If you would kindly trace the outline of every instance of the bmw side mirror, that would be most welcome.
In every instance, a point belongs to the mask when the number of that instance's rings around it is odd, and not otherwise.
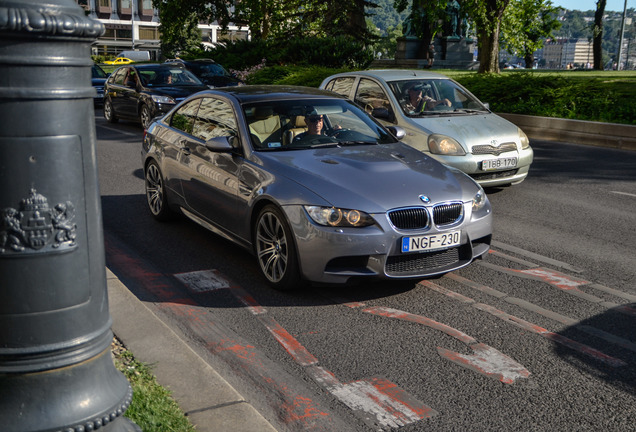
[[[205,145],[207,149],[213,152],[230,152],[234,150],[234,148],[232,145],[232,141],[237,137],[229,136],[223,136],[221,137],[216,137],[209,139],[211,140],[206,141]]]
[[[401,140],[405,137],[406,133],[404,129],[402,127],[398,126],[388,126],[387,128],[396,139]]]

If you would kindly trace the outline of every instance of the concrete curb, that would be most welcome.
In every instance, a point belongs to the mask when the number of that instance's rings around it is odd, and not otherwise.
[[[626,150],[636,150],[636,126],[631,125],[574,120],[556,118],[503,113],[496,113],[500,116],[510,121],[522,129],[530,139],[564,142],[585,145],[598,146]]]
[[[135,297],[110,270],[106,268],[110,311],[113,322],[112,329],[114,333],[134,355],[136,359],[152,366],[153,372],[160,384],[171,391],[173,397],[199,432],[251,432],[255,431],[276,432],[275,428],[224,379],[198,355],[172,330],[157,317],[146,304]]]

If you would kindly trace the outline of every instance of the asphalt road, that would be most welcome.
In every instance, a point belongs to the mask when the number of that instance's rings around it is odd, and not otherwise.
[[[494,208],[494,243],[490,255],[470,266],[436,280],[404,283],[367,283],[353,287],[310,288],[293,294],[273,291],[260,278],[254,258],[243,250],[184,219],[168,224],[154,222],[146,208],[140,157],[141,128],[133,123],[106,124],[98,111],[96,120],[97,146],[107,264],[135,295],[153,305],[155,311],[280,431],[464,430],[477,431],[508,430],[535,431],[577,430],[636,431],[636,239],[636,152],[534,141],[535,160],[528,179],[515,187],[487,191]]]

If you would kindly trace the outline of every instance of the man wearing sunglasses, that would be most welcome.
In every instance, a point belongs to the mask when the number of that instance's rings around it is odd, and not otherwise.
[[[308,128],[306,134],[313,135],[320,135],[322,131],[324,123],[323,116],[318,114],[314,112],[308,113],[305,117],[305,122]]]
[[[324,122],[325,121],[324,116],[319,114],[313,109],[306,112],[304,119],[307,127],[307,131],[299,134],[294,138],[294,142],[308,136],[315,135],[326,135],[327,131],[323,130]],[[332,125],[332,130],[338,130],[342,128],[338,125]]]

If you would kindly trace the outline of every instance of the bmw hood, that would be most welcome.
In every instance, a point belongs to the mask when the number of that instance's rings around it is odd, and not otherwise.
[[[330,205],[343,208],[353,208],[369,212],[383,212],[387,209],[405,206],[419,206],[423,205],[420,195],[426,195],[432,203],[461,199],[465,201],[472,199],[478,188],[468,176],[456,170],[449,169],[435,160],[412,148],[401,143],[389,145],[363,145],[309,150],[285,151],[259,154],[265,167],[269,171],[286,177],[286,181],[294,181],[310,190],[322,198]]]
[[[509,142],[513,142],[519,144],[519,136],[517,126],[497,115],[492,113],[485,113],[483,114],[454,114],[438,116],[434,115],[418,118],[409,118],[408,121],[414,126],[424,130],[431,134],[436,133],[446,135],[452,137],[465,146],[468,152],[475,145],[491,144],[494,139],[500,144]]]

